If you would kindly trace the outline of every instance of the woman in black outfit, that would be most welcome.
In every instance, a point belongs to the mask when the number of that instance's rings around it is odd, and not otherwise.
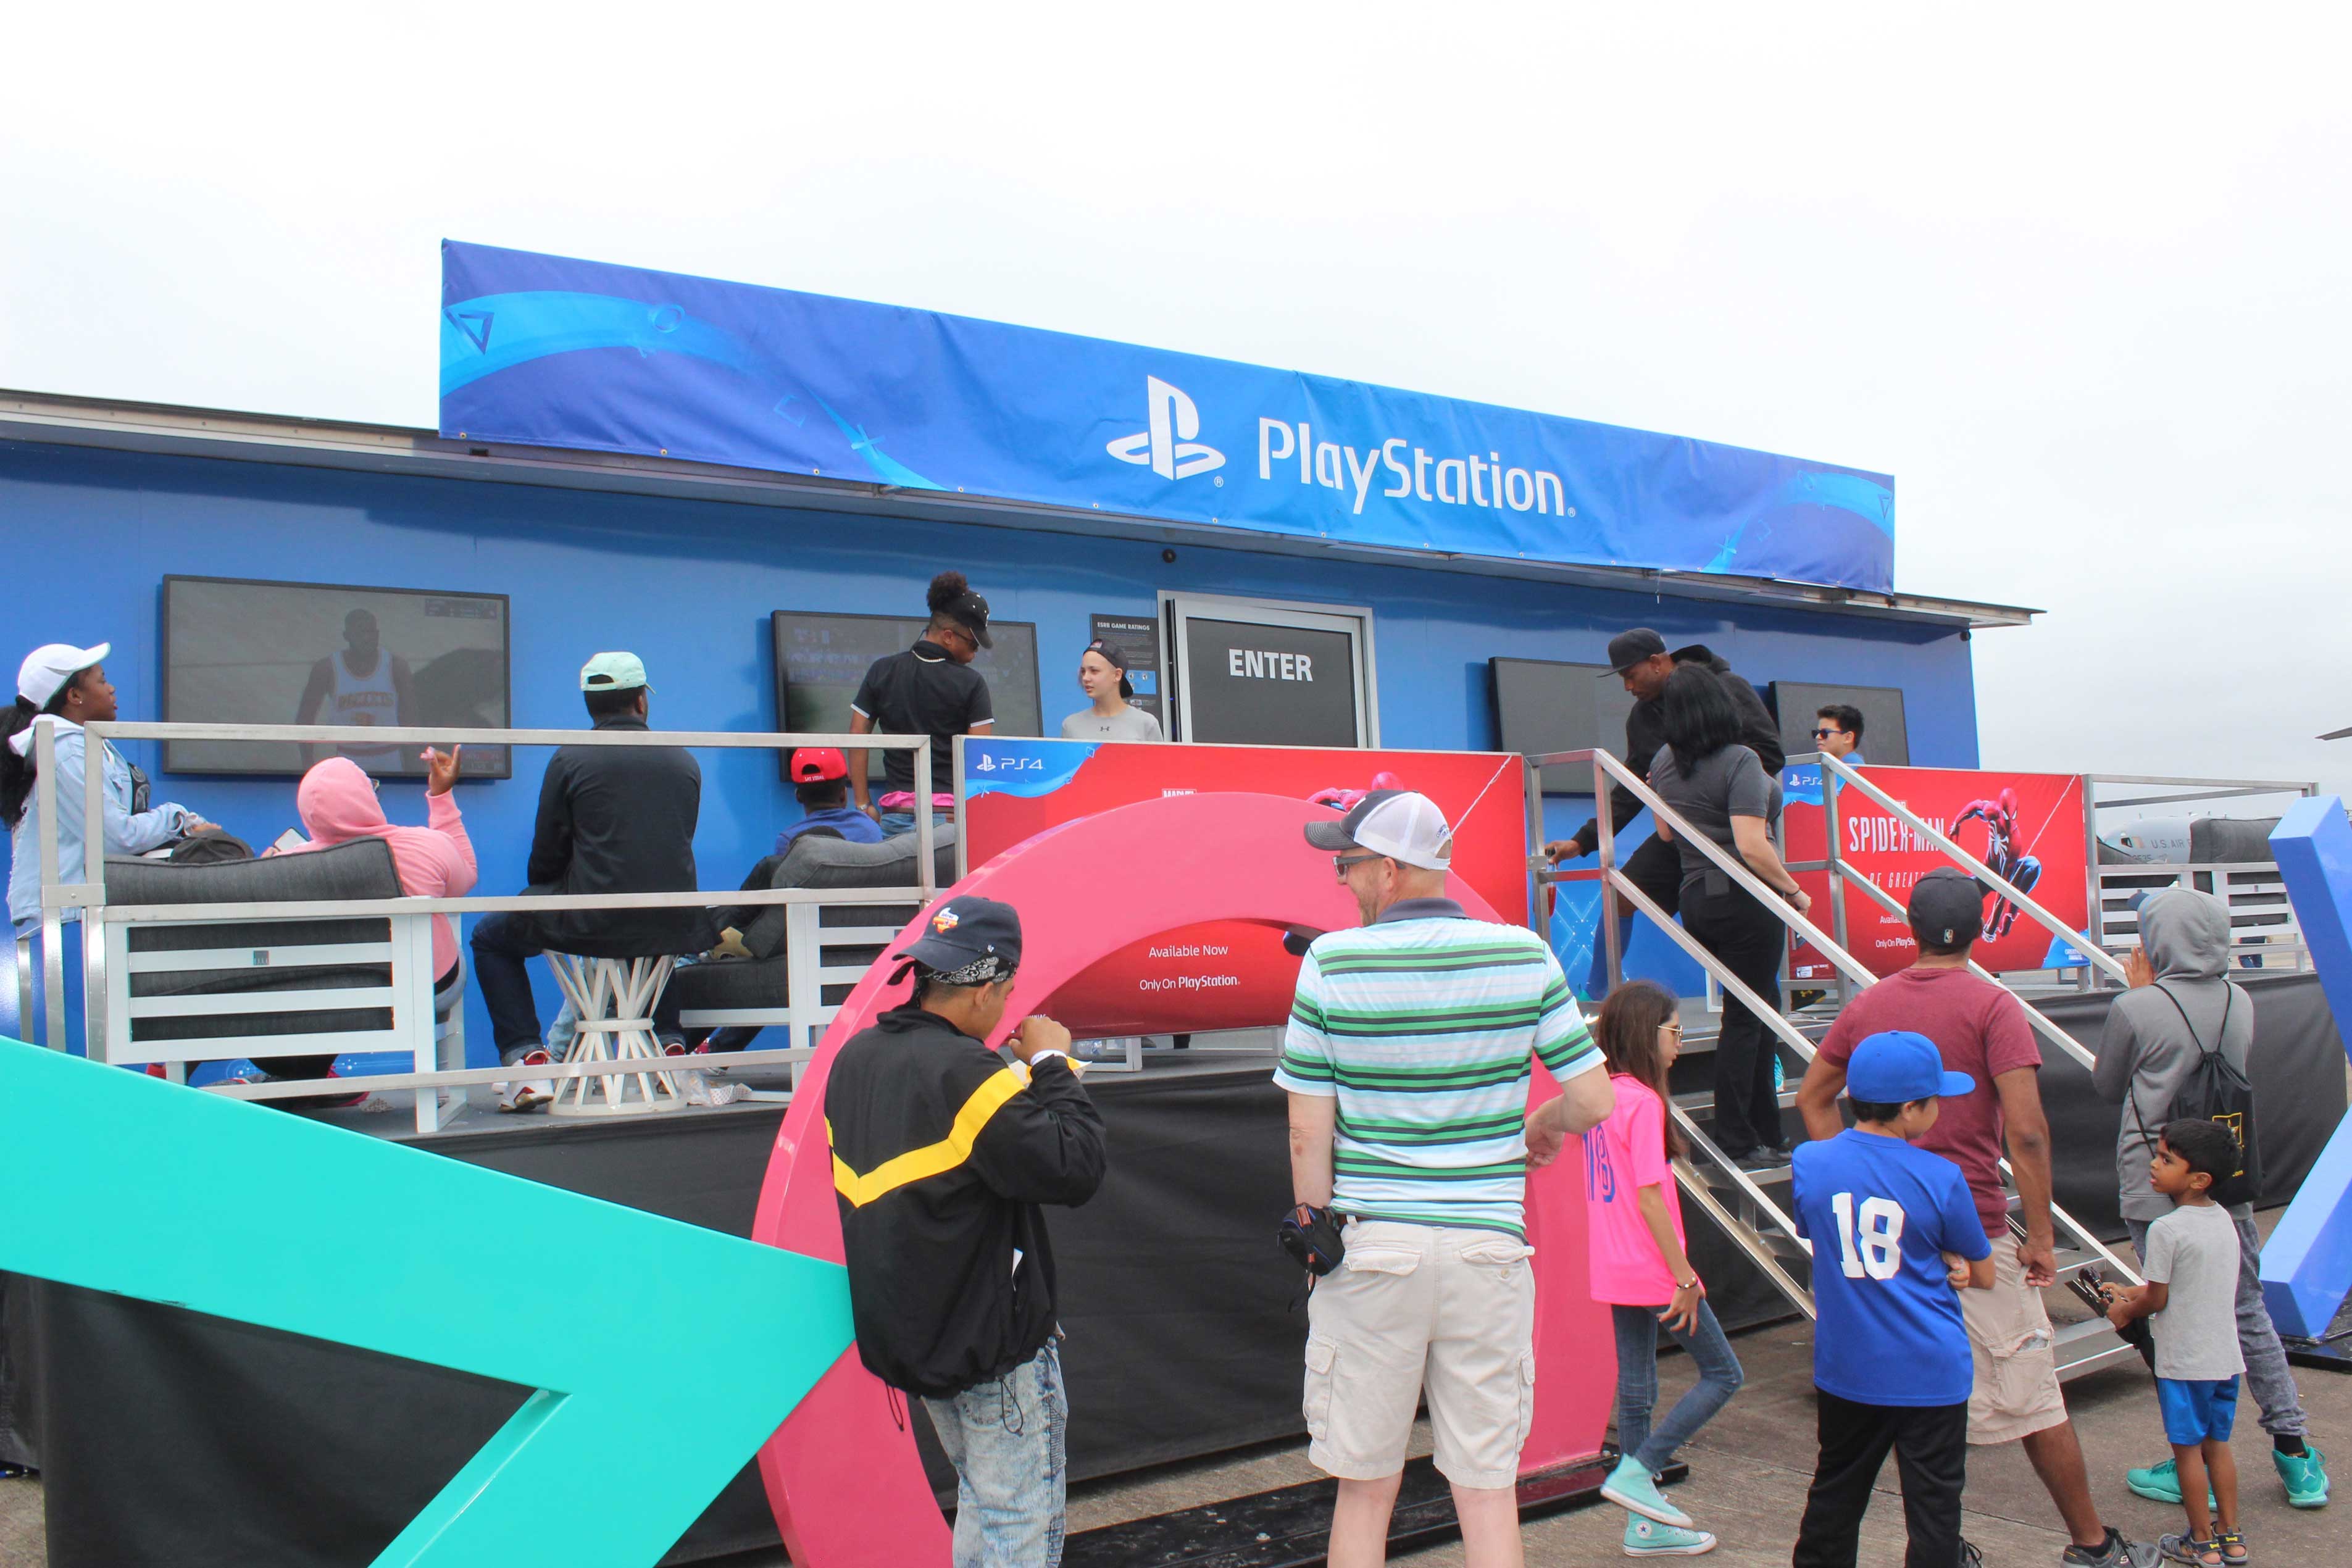
[[[1801,912],[1810,902],[1782,863],[1772,843],[1771,827],[1782,807],[1781,785],[1742,742],[1738,710],[1715,674],[1699,664],[1683,664],[1669,676],[1661,693],[1661,721],[1666,742],[1652,763],[1649,781],[1674,811],[1696,831],[1738,855],[1755,876]],[[1788,928],[1693,843],[1681,841],[1681,915],[1689,933],[1777,1012],[1780,1005],[1779,975]],[[1771,1068],[1776,1049],[1762,1020],[1727,991],[1715,1058],[1714,1141],[1726,1154],[1750,1171],[1787,1163]],[[1662,821],[1655,832],[1670,840],[1675,837]]]

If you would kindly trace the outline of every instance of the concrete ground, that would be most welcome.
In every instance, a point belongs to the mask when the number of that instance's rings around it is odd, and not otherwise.
[[[1691,1476],[1672,1495],[1723,1543],[1707,1560],[1727,1568],[1787,1563],[1811,1474],[1814,1441],[1811,1325],[1794,1321],[1734,1337],[1748,1379],[1742,1392],[1684,1453]],[[2325,1510],[2298,1511],[2286,1508],[2249,1400],[2234,1439],[2242,1482],[2242,1527],[2258,1563],[2352,1563],[2344,1537],[2352,1525],[2352,1375],[2297,1368],[2296,1376],[2318,1445],[2333,1452],[2339,1499]],[[2181,1510],[2135,1498],[2123,1485],[2123,1470],[2167,1457],[2148,1376],[2135,1362],[2070,1383],[2066,1396],[2091,1468],[2095,1495],[2107,1521],[2140,1541],[2183,1528]],[[1300,1446],[1279,1445],[1073,1488],[1069,1524],[1074,1531],[1318,1478]],[[1992,1566],[2054,1563],[2066,1542],[2053,1510],[2019,1447],[1970,1450],[1965,1532]],[[1538,1520],[1526,1530],[1527,1561],[1550,1568],[1620,1563],[1623,1514],[1604,1505]],[[46,1568],[38,1482],[0,1481],[0,1568]],[[1891,1461],[1864,1531],[1863,1563],[1891,1567],[1901,1563],[1904,1542],[1899,1495]],[[1661,1362],[1662,1410],[1689,1384],[1687,1358],[1669,1354]],[[1445,1568],[1464,1561],[1457,1542],[1401,1557],[1421,1568]],[[763,1559],[737,1559],[729,1568],[763,1568]],[[1425,1426],[1415,1452],[1427,1452]]]
[[[1691,1476],[1670,1495],[1722,1544],[1706,1559],[1725,1568],[1777,1568],[1789,1563],[1815,1455],[1811,1325],[1792,1321],[1734,1337],[1748,1379],[1742,1391],[1684,1453]],[[2138,1541],[2185,1528],[2180,1510],[2137,1499],[2123,1486],[2123,1470],[2168,1458],[2148,1376],[2137,1362],[2080,1378],[2067,1386],[2068,1404],[2090,1468],[2095,1498],[2107,1521]],[[2054,1563],[2067,1542],[2053,1508],[2018,1446],[1970,1450],[1964,1531],[1990,1565]],[[1283,1447],[1233,1463],[1205,1463],[1073,1489],[1070,1525],[1074,1531],[1318,1477],[1301,1447]],[[2352,1489],[2323,1510],[2288,1509],[2249,1400],[2233,1441],[2242,1476],[2242,1526],[2258,1562],[2352,1563],[2343,1537],[2352,1520]],[[1550,1568],[1622,1563],[1622,1511],[1606,1505],[1550,1516],[1526,1526],[1527,1561]],[[2334,1462],[2339,1476],[2352,1475],[2352,1375],[2298,1368],[2295,1374],[2318,1444],[2346,1457]],[[1895,1467],[1890,1460],[1864,1530],[1861,1563],[1894,1568],[1902,1562],[1905,1540]],[[1661,1363],[1661,1410],[1692,1381],[1687,1358],[1669,1354]],[[1458,1542],[1398,1557],[1421,1568],[1449,1568],[1465,1561]],[[1425,1425],[1414,1452],[1427,1452]]]

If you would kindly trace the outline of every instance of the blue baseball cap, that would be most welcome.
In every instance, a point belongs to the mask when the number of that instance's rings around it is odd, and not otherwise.
[[[1945,1070],[1939,1047],[1924,1035],[1909,1031],[1885,1031],[1866,1037],[1855,1048],[1847,1066],[1846,1091],[1851,1099],[1881,1105],[1895,1105],[1931,1098],[1964,1096],[1973,1091],[1977,1083],[1970,1075]]]
[[[1003,973],[1017,969],[1022,958],[1022,935],[1018,914],[1010,904],[980,897],[963,896],[948,900],[930,914],[919,939],[892,956],[898,959],[912,959],[940,972],[957,972],[992,954]]]

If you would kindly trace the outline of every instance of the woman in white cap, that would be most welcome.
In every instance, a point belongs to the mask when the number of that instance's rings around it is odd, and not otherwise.
[[[116,695],[101,666],[111,646],[102,643],[88,649],[63,644],[44,645],[27,656],[19,668],[16,700],[0,722],[7,744],[0,752],[0,817],[13,831],[9,913],[16,935],[28,934],[40,921],[40,851],[34,720],[45,714],[57,718],[56,761],[60,875],[79,880],[84,857],[85,723],[112,721],[117,716]],[[143,809],[144,781],[109,743],[103,749],[104,853],[137,855],[215,826],[173,803]]]

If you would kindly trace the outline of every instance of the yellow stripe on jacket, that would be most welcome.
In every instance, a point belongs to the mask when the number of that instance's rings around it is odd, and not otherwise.
[[[1026,1087],[1021,1078],[1008,1068],[996,1072],[972,1091],[958,1112],[946,1139],[894,1157],[861,1176],[835,1153],[832,1161],[836,1190],[855,1206],[863,1207],[898,1187],[953,1170],[968,1159],[980,1133],[1001,1107]],[[829,1146],[834,1140],[829,1118],[826,1126]]]

